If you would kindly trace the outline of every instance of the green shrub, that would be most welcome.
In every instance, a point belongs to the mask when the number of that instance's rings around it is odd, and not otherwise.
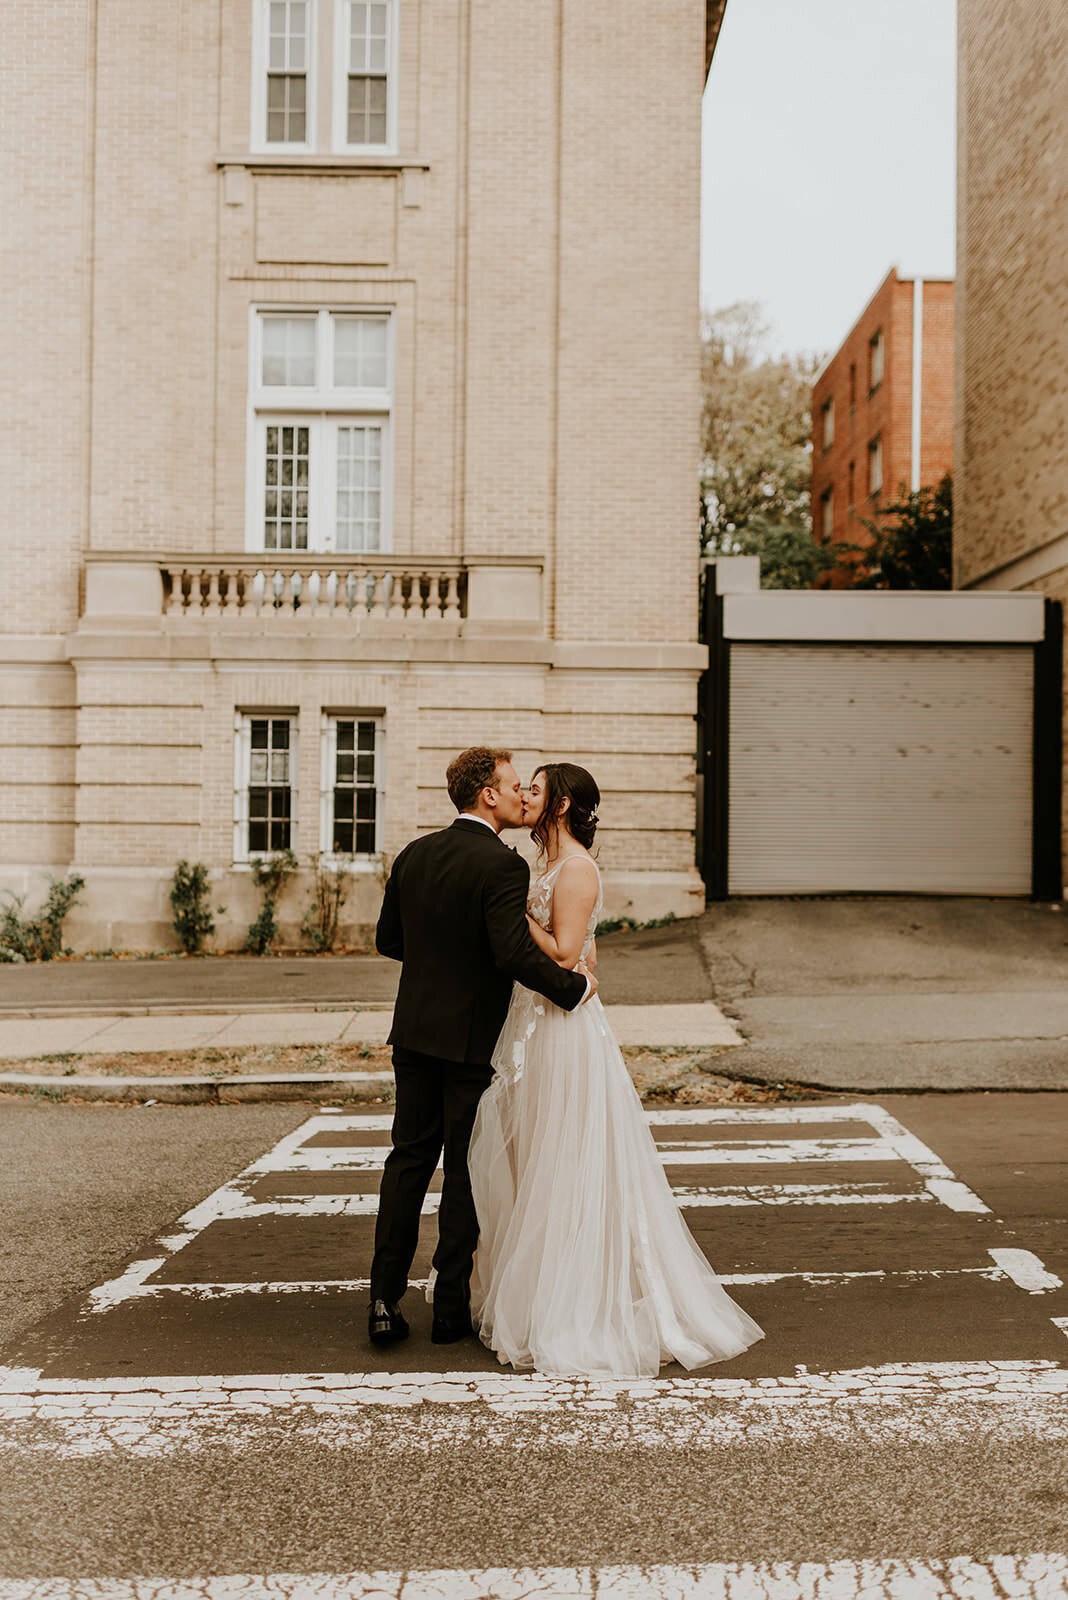
[[[332,863],[317,855],[312,858],[313,879],[310,903],[301,921],[301,930],[315,954],[331,951],[336,943],[340,913],[347,896],[351,858],[347,857]]]
[[[651,930],[670,925],[676,920],[675,914],[669,912],[665,916],[645,921],[637,921],[626,916],[622,917],[605,919],[598,923],[595,932],[598,936],[622,931],[631,932]]]
[[[63,880],[48,877],[49,886],[44,906],[36,917],[30,918],[22,915],[26,897],[8,894],[0,925],[0,962],[48,961],[63,952],[62,934],[64,919],[77,902],[85,881],[80,875],[75,874]]]
[[[248,926],[246,949],[260,956],[268,951],[277,935],[276,907],[287,882],[298,865],[296,855],[289,849],[268,857],[255,859],[252,864],[253,879],[263,894],[261,909],[255,920]]]
[[[209,868],[202,862],[191,863],[183,859],[176,866],[170,890],[174,930],[183,949],[188,955],[196,955],[202,951],[205,940],[217,931],[210,902]]]

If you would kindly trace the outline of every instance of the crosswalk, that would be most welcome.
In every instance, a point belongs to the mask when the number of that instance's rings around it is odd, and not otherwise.
[[[684,1212],[722,1207],[941,1206],[954,1213],[989,1217],[989,1208],[940,1159],[881,1106],[863,1105],[660,1110],[646,1113],[677,1200]],[[369,1280],[350,1273],[327,1277],[175,1277],[176,1259],[224,1228],[274,1220],[374,1219],[377,1212],[377,1184],[388,1150],[389,1117],[328,1111],[310,1118],[259,1159],[185,1215],[152,1253],[88,1294],[91,1313],[111,1311],[130,1300],[182,1297],[210,1300],[256,1296],[367,1292]],[[812,1284],[892,1276],[909,1279],[971,1273],[993,1283],[1010,1279],[1033,1293],[1060,1286],[1029,1251],[993,1247],[973,1264],[890,1269],[876,1265],[846,1271],[829,1265],[775,1270],[722,1271],[727,1285],[771,1284],[796,1279]],[[711,1183],[685,1181],[713,1169],[785,1168],[842,1168],[837,1182]],[[435,1214],[441,1197],[435,1192],[426,1196],[424,1214]],[[425,1278],[415,1278],[412,1288],[425,1288]],[[367,1257],[370,1231],[361,1242]]]
[[[1040,1297],[1062,1286],[1027,1244],[1011,1240],[983,1200],[884,1106],[860,1103],[662,1109],[645,1113],[678,1203],[725,1285],[744,1290],[743,1303],[769,1332],[766,1343],[731,1365],[746,1376],[777,1377],[826,1348],[826,1317],[838,1318],[841,1369],[864,1367],[881,1344],[886,1366],[931,1358],[930,1317],[947,1308],[954,1287],[987,1295],[987,1326],[1001,1328],[984,1349],[981,1337],[957,1339],[956,1356],[971,1361],[1050,1358],[1064,1335],[1058,1318],[1046,1320],[1047,1336],[1035,1350],[1031,1333],[1006,1337],[1017,1317],[1005,1312],[1005,1291]],[[299,1372],[308,1366],[309,1347],[322,1366],[336,1368],[338,1311],[344,1307],[350,1358],[352,1324],[365,1294],[381,1170],[389,1148],[390,1117],[328,1108],[316,1113],[185,1215],[122,1273],[92,1289],[66,1329],[47,1329],[48,1361],[33,1367],[33,1339],[23,1369],[47,1379],[96,1380],[107,1375],[115,1349],[135,1338],[145,1376]],[[413,1290],[425,1283],[434,1229],[429,1224],[416,1264]],[[464,1348],[466,1364],[492,1368],[492,1359],[478,1346]],[[300,1354],[285,1330],[300,1302]],[[410,1367],[413,1347],[427,1363],[427,1347],[415,1340],[395,1357]],[[358,1365],[376,1373],[382,1358],[368,1344]],[[431,1217],[439,1204],[440,1172],[423,1209]],[[776,1334],[785,1319],[791,1324],[792,1349]],[[230,1358],[206,1366],[214,1351]],[[884,1290],[878,1309],[869,1296]]]
[[[863,1105],[658,1110],[646,1113],[663,1162],[683,1212],[714,1207],[799,1207],[936,1204],[958,1214],[989,1215],[989,1208],[933,1153],[881,1106]],[[221,1233],[233,1243],[235,1227],[291,1220],[318,1225],[327,1219],[366,1219],[371,1225],[377,1212],[377,1184],[388,1150],[389,1117],[328,1111],[312,1117],[178,1221],[173,1232],[159,1239],[157,1251],[132,1264],[121,1276],[90,1291],[88,1309],[94,1313],[110,1311],[131,1300],[183,1296],[209,1300],[231,1296],[364,1291],[368,1280],[348,1272],[326,1277],[268,1277],[235,1271],[242,1252],[230,1248],[232,1276],[174,1276],[178,1258],[204,1260],[204,1247]],[[837,1181],[694,1183],[711,1169],[760,1169],[785,1167],[841,1169]],[[791,1277],[822,1281],[884,1274],[880,1267],[838,1272],[827,1268],[721,1273],[728,1284],[777,1282]],[[1013,1275],[1013,1266],[995,1259],[954,1269],[996,1278]],[[423,1207],[427,1216],[437,1211],[440,1195],[432,1191]],[[358,1241],[365,1259],[369,1251],[369,1233]],[[1022,1265],[1032,1279],[1042,1268]]]
[[[380,1175],[389,1147],[390,1116],[322,1108],[185,1214],[127,1267],[36,1327],[0,1378],[0,1454],[68,1474],[92,1467],[126,1484],[132,1461],[149,1471],[185,1473],[196,1460],[270,1462],[279,1447],[312,1465],[326,1457],[409,1483],[408,1461],[465,1458],[506,1476],[516,1461],[555,1460],[690,1462],[675,1488],[701,1504],[703,1473],[713,1485],[741,1452],[752,1470],[783,1452],[841,1451],[862,1438],[867,1458],[887,1462],[900,1450],[968,1452],[976,1439],[1014,1451],[1029,1440],[1062,1452],[1068,1443],[1068,1324],[1060,1279],[929,1146],[880,1103],[654,1109],[646,1114],[676,1201],[722,1280],[768,1334],[739,1359],[692,1375],[672,1366],[651,1379],[558,1378],[500,1368],[477,1342],[433,1348],[423,1287],[432,1252],[441,1173],[434,1179],[407,1309],[414,1337],[383,1354],[367,1344],[362,1328]],[[1040,1545],[1031,1553],[857,1560],[723,1561],[642,1567],[547,1565],[460,1566],[254,1574],[229,1566],[225,1577],[0,1578],[0,1600],[214,1600],[273,1594],[288,1600],[515,1600],[528,1595],[626,1600],[828,1600],[833,1597],[1059,1600],[1068,1593],[1066,1560]]]

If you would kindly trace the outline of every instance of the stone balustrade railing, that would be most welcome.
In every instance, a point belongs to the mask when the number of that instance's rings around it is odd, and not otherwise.
[[[258,622],[258,629],[327,623],[361,627],[367,622],[420,627],[449,624],[467,633],[540,635],[544,629],[542,557],[513,554],[452,557],[381,555],[361,557],[259,552],[224,555],[152,555],[146,552],[94,551],[85,557],[81,630],[94,633],[211,624],[227,629]]]
[[[299,614],[302,619],[369,618],[392,622],[460,621],[467,613],[467,575],[462,563],[449,557],[423,563],[385,558],[272,558],[268,555],[223,561],[161,562],[164,616],[189,620],[239,620]]]

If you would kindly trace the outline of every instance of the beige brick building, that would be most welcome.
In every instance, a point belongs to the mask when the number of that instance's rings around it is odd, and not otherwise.
[[[958,267],[956,316],[955,583],[962,588],[1041,590],[1054,600],[1068,601],[1068,95],[1068,39],[1060,0],[961,0],[959,11]],[[1068,816],[1063,835],[1068,851]]]
[[[453,751],[476,740],[511,744],[523,775],[538,757],[581,759],[600,780],[609,911],[643,918],[704,904],[694,860],[698,371],[696,342],[700,93],[723,6],[691,0],[521,7],[465,0],[210,0],[147,8],[130,0],[18,0],[7,14],[10,72],[4,103],[2,290],[15,357],[6,361],[4,612],[0,625],[0,886],[40,894],[42,872],[81,871],[88,890],[68,929],[80,948],[170,942],[169,877],[181,856],[211,864],[223,944],[239,944],[255,905],[249,859],[288,842],[305,864],[318,852],[356,854],[351,923],[375,917],[384,856],[450,816],[442,772]],[[306,882],[282,906],[291,934],[306,902]]]

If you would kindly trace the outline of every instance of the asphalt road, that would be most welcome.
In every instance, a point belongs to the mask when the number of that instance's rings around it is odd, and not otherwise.
[[[604,1388],[504,1375],[476,1344],[436,1348],[425,1339],[428,1313],[412,1292],[413,1338],[386,1361],[365,1342],[362,1291],[344,1285],[365,1274],[384,1127],[373,1117],[281,1107],[147,1109],[0,1104],[0,1207],[7,1295],[6,1384],[30,1395],[23,1413],[0,1420],[0,1581],[62,1575],[118,1582],[123,1576],[365,1572],[728,1562],[918,1561],[1063,1551],[1068,1513],[1068,1294],[1054,1281],[1068,1279],[1068,1103],[1061,1095],[912,1097],[767,1108],[763,1115],[660,1112],[653,1128],[694,1236],[768,1337],[741,1359],[690,1377],[671,1367],[653,1384]],[[434,1594],[519,1593],[453,1577]],[[428,1264],[432,1215],[416,1271]]]

